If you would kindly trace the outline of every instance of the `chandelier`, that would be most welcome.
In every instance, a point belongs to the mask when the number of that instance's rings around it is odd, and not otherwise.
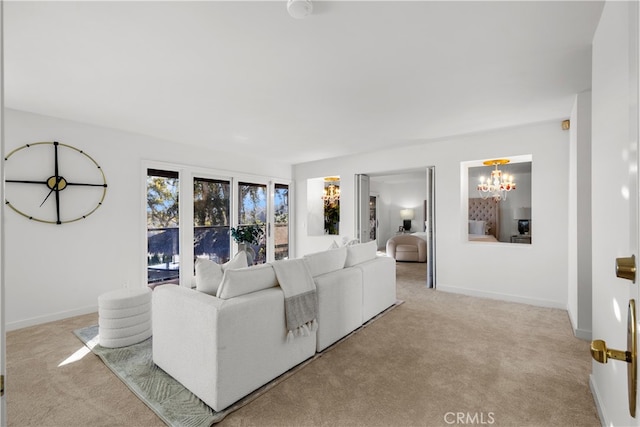
[[[498,165],[504,165],[510,162],[508,159],[485,160],[483,164],[487,166],[495,166],[495,169],[491,172],[491,176],[485,181],[484,177],[480,177],[480,183],[477,187],[478,191],[483,199],[492,198],[496,201],[506,200],[508,192],[516,189],[516,184],[513,175],[504,174],[498,169]]]
[[[325,180],[325,185],[322,198],[324,202],[330,204],[334,204],[339,201],[340,197],[340,189],[339,185],[336,185],[336,182],[339,182],[339,177],[326,177]]]

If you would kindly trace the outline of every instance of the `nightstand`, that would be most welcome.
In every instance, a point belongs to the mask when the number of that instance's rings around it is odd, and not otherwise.
[[[511,238],[511,243],[531,244],[531,235],[512,235]]]

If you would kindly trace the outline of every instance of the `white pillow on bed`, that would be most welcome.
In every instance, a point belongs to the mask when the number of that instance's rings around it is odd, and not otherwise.
[[[469,234],[482,235],[486,234],[487,229],[486,226],[486,221],[470,220],[469,221]]]

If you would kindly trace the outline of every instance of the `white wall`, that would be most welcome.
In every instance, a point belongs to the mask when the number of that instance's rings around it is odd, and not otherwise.
[[[5,208],[6,318],[8,330],[79,314],[97,311],[97,298],[101,293],[127,286],[144,286],[145,231],[143,219],[145,174],[142,167],[142,160],[162,161],[223,171],[236,171],[281,178],[287,180],[291,178],[291,165],[260,161],[260,159],[205,150],[124,132],[12,110],[6,110],[6,151],[30,142],[57,140],[83,149],[103,167],[109,186],[104,205],[85,220],[60,226],[32,222]]]
[[[411,222],[411,232],[424,231],[424,211],[423,204],[426,197],[426,178],[422,181],[412,181],[397,183],[391,183],[386,186],[387,195],[386,197],[389,201],[389,205],[388,228],[393,236],[404,223],[400,216],[400,211],[404,209],[412,209],[414,212],[414,218]]]
[[[436,286],[441,290],[524,302],[544,306],[567,308],[567,285],[568,155],[569,133],[562,130],[559,120],[554,121],[454,138],[373,153],[294,165],[294,177],[297,190],[306,188],[306,179],[331,174],[340,175],[342,180],[341,233],[352,236],[354,232],[354,194],[353,175],[359,173],[370,173],[435,166],[436,202]],[[467,241],[466,191],[461,190],[469,184],[461,181],[461,161],[507,157],[532,154],[532,222],[535,226],[535,239],[532,245],[486,244]],[[315,237],[307,236],[304,218],[306,195],[298,192],[296,230],[297,256],[327,248],[332,241],[323,236]]]
[[[403,180],[402,173],[398,173],[389,183],[380,178],[372,179],[370,191],[378,196],[378,213],[379,225],[378,246],[381,250],[385,249],[386,241],[397,233],[400,226],[403,225],[403,221],[400,217],[400,210],[406,208],[410,208],[414,209],[415,218],[412,221],[412,232],[420,231],[424,231],[424,212],[423,203],[426,197],[426,172],[424,180],[417,180],[414,178],[415,174],[410,174],[410,178]],[[399,178],[401,182],[396,182]]]
[[[587,91],[577,95],[570,121],[571,128],[570,132],[569,197],[569,239],[568,248],[569,266],[568,313],[576,336],[587,340],[591,339],[592,304],[591,251],[592,253],[591,224],[592,219],[591,210],[591,91]]]

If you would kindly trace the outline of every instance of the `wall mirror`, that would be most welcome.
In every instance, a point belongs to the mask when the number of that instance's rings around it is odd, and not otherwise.
[[[468,181],[467,192],[468,196],[467,218],[468,222],[468,240],[473,242],[531,244],[534,232],[534,226],[532,219],[531,187],[532,165],[532,155],[487,159],[463,163],[463,170],[467,171]]]
[[[307,180],[307,210],[308,214],[307,223],[307,234],[311,236],[326,235],[339,235],[340,211],[340,176],[331,176],[329,177],[312,178]]]

